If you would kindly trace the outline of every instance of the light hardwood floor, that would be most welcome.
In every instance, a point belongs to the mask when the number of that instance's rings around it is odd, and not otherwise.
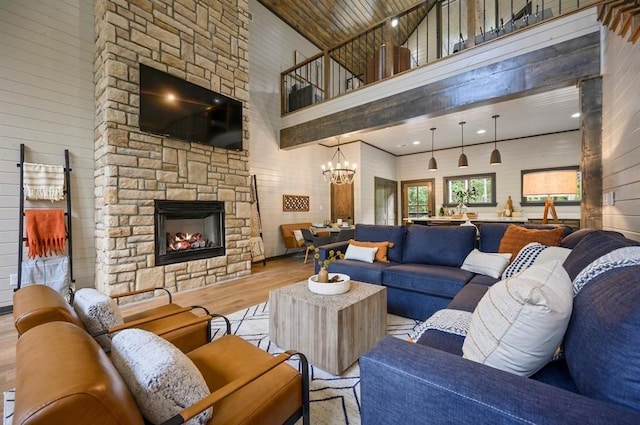
[[[245,277],[227,281],[204,288],[174,294],[174,302],[183,306],[194,305],[201,305],[213,312],[226,315],[247,307],[266,301],[270,290],[282,286],[304,280],[313,274],[313,260],[303,265],[303,256],[297,255],[290,257],[281,258],[274,260],[268,260],[266,266],[256,262],[252,267],[252,275]],[[17,339],[17,334],[13,325],[12,314],[0,316],[0,393],[15,387],[15,347]],[[125,305],[122,308],[125,315],[136,311],[143,310],[162,301],[158,298]]]

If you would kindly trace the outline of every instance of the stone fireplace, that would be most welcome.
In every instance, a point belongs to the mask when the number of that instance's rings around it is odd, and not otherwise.
[[[155,265],[164,265],[221,256],[225,256],[225,245],[224,202],[214,201],[178,201],[156,200],[154,211],[155,245]]]
[[[250,233],[250,181],[247,151],[233,151],[141,132],[139,128],[139,63],[144,64],[244,102],[243,145],[247,146],[248,110],[248,1],[176,0],[151,1],[145,0],[95,0],[95,7],[95,161],[95,195],[96,288],[109,294],[162,286],[172,291],[196,288],[251,274]],[[217,202],[221,209],[217,218],[203,218],[201,212],[190,217],[169,211],[164,213],[165,222],[184,220],[190,225],[198,222],[202,228],[195,232],[203,235],[211,230],[210,245],[176,257],[165,251],[157,249],[160,238],[156,230],[156,202],[190,203],[186,211],[197,211],[196,205]],[[188,233],[177,229],[165,228],[164,232]],[[205,256],[193,255],[197,251],[208,251]]]

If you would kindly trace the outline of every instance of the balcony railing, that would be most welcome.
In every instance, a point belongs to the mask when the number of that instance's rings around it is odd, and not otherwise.
[[[471,47],[524,29],[540,22],[566,14],[599,2],[599,0],[537,0],[485,0],[481,2],[462,0],[428,0],[380,23],[360,34],[281,73],[282,113],[285,114],[341,95],[414,68],[428,64]]]

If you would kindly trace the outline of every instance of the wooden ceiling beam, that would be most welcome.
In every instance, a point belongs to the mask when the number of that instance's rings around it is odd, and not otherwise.
[[[596,32],[486,66],[365,104],[286,128],[280,130],[280,148],[288,149],[350,133],[395,125],[409,119],[425,116],[438,116],[480,105],[576,84],[579,80],[600,75],[600,44],[599,33]]]

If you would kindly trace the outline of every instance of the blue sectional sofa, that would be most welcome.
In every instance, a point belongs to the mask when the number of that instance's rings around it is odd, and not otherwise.
[[[637,248],[632,248],[633,257],[618,249],[640,245],[616,233],[583,229],[564,238],[561,244],[572,249],[562,266],[575,286],[576,278],[583,269],[589,270],[590,280],[573,298],[573,308],[563,342],[564,357],[550,362],[531,377],[524,377],[497,369],[462,357],[464,337],[432,329],[427,331],[414,343],[387,336],[360,359],[362,412],[362,425],[463,424],[640,424],[640,261]],[[453,298],[446,308],[472,312],[490,286],[468,282]],[[501,229],[486,227],[485,250],[496,244]],[[601,267],[605,258],[610,268]]]
[[[419,320],[424,320],[436,311],[446,307],[464,286],[471,284],[485,286],[494,284],[497,279],[484,275],[473,273],[460,268],[470,252],[476,247],[485,252],[498,252],[501,240],[509,224],[505,223],[489,223],[481,225],[478,240],[476,226],[434,226],[414,225],[408,226],[356,225],[354,239],[358,241],[381,242],[392,242],[394,246],[388,249],[388,263],[380,262],[367,263],[354,260],[339,260],[329,265],[329,272],[347,274],[354,280],[387,286],[387,309],[389,313]],[[320,260],[326,259],[331,250],[345,252],[349,242],[340,242],[319,247]],[[528,225],[532,228],[549,228],[554,226]],[[571,229],[564,226],[564,234],[570,233]],[[316,261],[316,274],[319,267]]]
[[[330,264],[328,268],[329,272],[347,274],[354,280],[387,286],[387,296],[388,312],[396,315],[423,320],[448,304],[464,285],[473,282],[477,275],[459,268],[467,256],[476,246],[476,228],[472,226],[430,226],[414,225],[407,227],[403,226],[357,225],[355,229],[355,241],[391,242],[395,245],[387,250],[388,263],[376,261],[372,263],[343,259]],[[341,242],[320,247],[319,255],[321,260],[326,259],[330,250],[345,252],[349,242]],[[494,283],[495,279],[487,280],[482,277],[477,277],[488,283]]]

